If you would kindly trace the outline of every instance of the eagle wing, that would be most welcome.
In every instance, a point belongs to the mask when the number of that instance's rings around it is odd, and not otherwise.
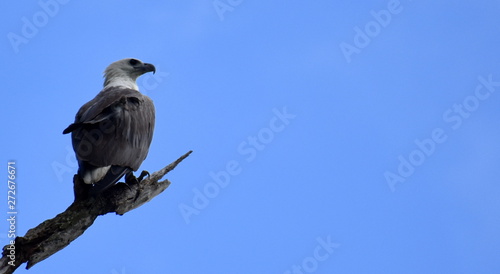
[[[102,91],[92,100],[81,107],[76,116],[75,122],[66,128],[63,133],[72,132],[72,141],[78,160],[97,167],[112,166],[120,166],[129,168],[136,171],[147,156],[153,133],[155,121],[155,109],[151,99],[135,90],[124,88],[112,87]]]

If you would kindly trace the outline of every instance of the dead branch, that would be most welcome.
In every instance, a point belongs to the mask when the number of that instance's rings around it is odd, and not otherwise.
[[[81,235],[90,227],[98,216],[113,212],[117,214],[122,215],[148,202],[167,188],[170,184],[169,180],[160,181],[162,177],[173,169],[193,151],[189,151],[178,159],[140,182],[119,183],[111,187],[96,197],[88,195],[89,186],[83,183],[78,175],[74,175],[74,184],[75,200],[65,211],[27,231],[26,236],[16,237],[14,245],[8,244],[4,246],[0,263],[0,273],[12,273],[22,264],[27,262],[27,269],[47,258],[64,248]]]

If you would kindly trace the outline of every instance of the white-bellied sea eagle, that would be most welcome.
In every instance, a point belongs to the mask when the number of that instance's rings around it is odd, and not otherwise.
[[[93,185],[91,192],[97,194],[116,183],[124,175],[132,175],[132,171],[138,170],[141,164],[146,158],[152,139],[155,122],[155,109],[151,99],[139,92],[136,79],[144,73],[156,71],[154,65],[143,62],[137,59],[127,58],[115,62],[108,66],[104,73],[104,88],[96,97],[82,106],[76,115],[75,122],[67,127],[62,134],[72,133],[72,143],[79,166],[78,173],[84,183]]]

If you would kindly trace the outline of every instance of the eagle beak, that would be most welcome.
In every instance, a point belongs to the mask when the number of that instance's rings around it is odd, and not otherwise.
[[[142,69],[144,73],[149,72],[153,72],[154,75],[156,71],[156,70],[155,66],[153,64],[145,63],[144,64],[142,67]]]

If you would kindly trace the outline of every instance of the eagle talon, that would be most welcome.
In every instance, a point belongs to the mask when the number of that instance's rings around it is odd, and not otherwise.
[[[145,177],[147,176],[148,178],[150,177],[150,173],[148,171],[144,170],[143,170],[137,179],[138,182],[141,182],[144,178]]]

